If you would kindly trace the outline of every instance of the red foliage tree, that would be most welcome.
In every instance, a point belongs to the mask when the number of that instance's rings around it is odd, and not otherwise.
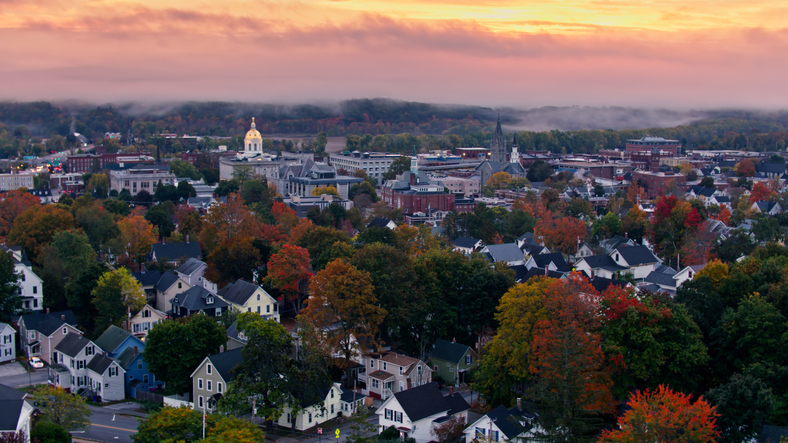
[[[751,205],[756,202],[761,201],[768,201],[772,199],[776,194],[776,193],[767,186],[760,182],[758,182],[753,185],[749,200],[749,204]]]
[[[0,238],[6,237],[9,233],[17,216],[18,216],[28,208],[40,204],[38,198],[26,192],[16,190],[12,190],[0,196]]]
[[[297,312],[301,309],[303,300],[299,290],[300,282],[311,277],[309,252],[304,248],[286,244],[279,251],[271,256],[268,265],[268,274],[265,281],[281,291]]]
[[[661,385],[654,391],[637,391],[631,394],[629,401],[630,408],[618,421],[619,430],[605,430],[600,437],[599,443],[634,443],[647,442],[706,443],[715,442],[718,435],[715,424],[718,415],[713,407],[701,397],[693,403],[690,395],[675,393],[668,387]]]
[[[536,236],[542,238],[546,247],[551,248],[555,248],[566,254],[573,254],[577,252],[578,244],[585,240],[587,232],[586,223],[579,219],[570,217],[556,217],[551,211],[542,211],[536,222],[534,232]]]

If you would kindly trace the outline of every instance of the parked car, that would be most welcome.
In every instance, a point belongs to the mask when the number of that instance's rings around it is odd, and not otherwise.
[[[43,368],[44,364],[42,360],[38,357],[30,357],[29,362],[30,366],[37,369],[38,368]]]

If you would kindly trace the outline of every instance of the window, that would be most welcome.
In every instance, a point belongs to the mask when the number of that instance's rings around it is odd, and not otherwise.
[[[374,360],[370,359],[370,368],[374,368]]]
[[[387,370],[387,363],[385,362],[383,362],[383,369],[384,371]]]
[[[270,313],[271,309],[271,306],[270,305],[266,305],[266,313]]]
[[[248,307],[247,310],[247,312],[252,312],[252,308],[250,307]]]
[[[138,370],[142,370],[143,366],[143,361],[141,360],[140,359],[137,363],[137,368]]]
[[[490,437],[491,435],[491,440],[496,442],[499,440],[498,437],[499,433],[497,432],[499,431],[491,430]]]
[[[109,368],[109,375],[110,377],[117,376],[118,374],[118,368],[117,366],[113,366]]]
[[[20,274],[21,276],[21,281],[25,281],[25,274],[24,272]]]
[[[148,374],[144,374],[143,377],[143,382],[147,384],[149,382],[149,378]]]
[[[484,428],[476,427],[475,430],[477,438],[482,437],[480,438],[484,438],[486,435],[486,429]]]
[[[258,302],[259,301],[261,300],[261,295],[258,293],[256,298]]]
[[[68,331],[67,327],[64,327],[62,330],[62,334],[65,335],[69,332]],[[32,338],[34,338],[33,336]]]
[[[223,384],[220,382],[218,382],[217,385],[217,391],[218,393],[222,393],[223,388]]]
[[[204,401],[203,396],[198,396],[198,407],[200,408],[204,408]]]
[[[85,348],[85,352],[86,356],[89,356],[94,354],[94,350],[93,346],[88,346]]]
[[[330,394],[330,398],[333,399],[334,397],[334,391],[335,390],[331,389]]]
[[[330,407],[330,413],[333,414],[334,412],[334,408],[335,408],[334,404],[331,404]]]
[[[84,369],[85,367],[85,360],[80,360],[78,361],[77,362],[77,368],[75,369]]]
[[[212,373],[212,366],[211,364],[207,364],[206,370],[207,374],[211,375]]]
[[[466,365],[470,365],[472,360],[471,357],[471,355],[466,355],[465,358],[465,363]]]
[[[403,414],[402,412],[394,411],[394,421],[400,423],[404,422],[403,421]]]
[[[291,413],[287,413],[286,421],[288,424],[292,423],[292,417]]]
[[[33,286],[33,294],[37,294],[38,290],[38,287],[37,286]]]
[[[399,384],[399,390],[402,391],[404,390],[404,381],[400,381]]]
[[[378,387],[379,389],[379,380],[375,379],[372,379],[372,387],[377,389]]]
[[[404,374],[404,369],[403,367],[399,367],[399,374],[402,375]]]
[[[29,331],[28,336],[29,334],[29,339],[35,339],[35,331]]]
[[[178,289],[181,289],[182,287],[182,283],[180,282],[178,282]]]
[[[206,381],[207,385],[207,391],[212,391],[212,380],[208,380]]]
[[[311,411],[308,415],[308,422],[311,423],[312,423],[312,415]]]
[[[259,315],[261,312],[261,307],[259,306],[257,306],[256,310]]]
[[[198,389],[203,389],[203,379],[198,379]]]

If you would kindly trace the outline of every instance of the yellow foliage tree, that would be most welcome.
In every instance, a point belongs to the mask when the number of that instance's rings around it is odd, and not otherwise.
[[[328,186],[324,187],[319,187],[314,189],[311,193],[312,196],[318,196],[326,194],[337,196],[339,197],[340,196],[337,190],[334,186]]]
[[[130,257],[134,259],[140,259],[150,252],[152,245],[157,241],[158,235],[158,229],[140,215],[131,215],[119,221],[118,225],[125,248]]]

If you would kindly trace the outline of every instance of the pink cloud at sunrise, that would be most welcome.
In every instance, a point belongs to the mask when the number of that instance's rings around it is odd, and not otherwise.
[[[687,108],[735,106],[783,108],[788,86],[784,79],[788,64],[788,28],[783,27],[788,10],[778,1],[667,2],[633,1],[548,1],[538,2],[441,0],[388,2],[369,0],[278,2],[243,2],[79,0],[71,2],[0,0],[0,100],[73,99],[96,101],[141,100],[236,100],[262,102],[327,101],[361,97],[382,97],[433,102],[528,107],[546,105],[613,105]]]

